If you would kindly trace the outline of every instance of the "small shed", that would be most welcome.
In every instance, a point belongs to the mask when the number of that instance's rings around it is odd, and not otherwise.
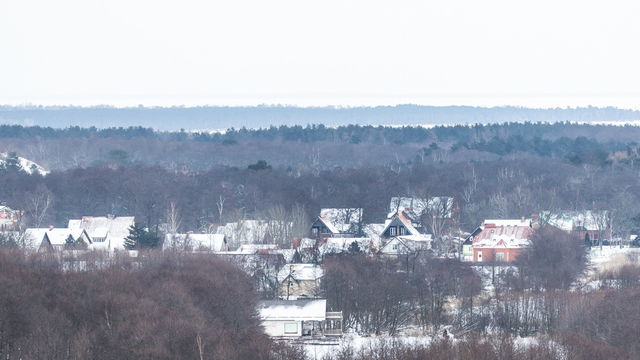
[[[318,299],[314,300],[274,300],[262,301],[260,304],[260,313],[265,331],[270,337],[290,337],[313,336],[324,336],[325,323],[327,319],[326,306],[326,299]],[[341,329],[342,313],[330,313],[333,322],[337,320],[335,314],[339,314],[340,331],[332,331],[331,335],[337,335],[341,334]]]

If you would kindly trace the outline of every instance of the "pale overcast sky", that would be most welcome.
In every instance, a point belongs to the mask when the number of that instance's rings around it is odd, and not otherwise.
[[[146,105],[249,105],[266,104],[367,106],[406,103],[433,105],[527,106],[536,107],[614,106],[640,109],[640,1],[390,1],[244,1],[119,1],[46,1],[0,1],[0,104]]]

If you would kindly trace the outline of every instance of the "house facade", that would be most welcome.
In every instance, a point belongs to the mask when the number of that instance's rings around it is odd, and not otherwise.
[[[533,233],[533,229],[531,226],[531,221],[523,219],[519,220],[485,220],[481,231],[473,237],[472,245],[474,262],[510,262],[515,261],[523,249],[528,245]]]
[[[285,264],[279,272],[277,276],[279,285],[279,289],[278,293],[279,297],[284,299],[311,298],[319,297],[320,291],[320,282],[324,275],[323,269],[320,266],[312,264]]]
[[[342,334],[342,312],[326,312],[326,299],[316,299],[314,300],[274,300],[262,301],[260,304],[260,315],[265,332],[269,336],[277,338],[299,338],[303,336],[338,336]]]

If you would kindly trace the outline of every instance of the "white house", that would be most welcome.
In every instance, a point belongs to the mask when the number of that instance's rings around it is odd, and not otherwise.
[[[316,300],[274,300],[262,301],[259,309],[263,327],[268,335],[274,337],[302,337],[304,328],[310,328],[308,335],[314,335],[314,332],[322,332],[326,318],[326,299],[318,299]],[[312,326],[305,327],[305,323]]]
[[[65,248],[66,242],[70,235],[75,242],[80,241],[87,246],[91,245],[92,241],[90,237],[84,229],[55,228],[52,226],[48,228],[29,228],[25,230],[25,237],[28,238],[32,248],[39,251],[62,250]]]
[[[110,215],[106,217],[91,217],[87,216],[80,219],[71,219],[68,224],[68,228],[73,229],[84,229],[92,239],[92,243],[91,248],[95,250],[124,250],[124,244],[126,239],[129,235],[129,228],[133,226],[135,222],[135,218],[131,216],[118,217]]]

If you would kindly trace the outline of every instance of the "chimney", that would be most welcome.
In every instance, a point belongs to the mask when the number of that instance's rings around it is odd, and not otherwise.
[[[53,230],[54,228],[54,226],[52,225],[49,226],[49,231]]]
[[[294,273],[295,269],[295,265],[290,265],[290,274]]]
[[[107,217],[109,219],[113,219],[114,217],[114,215],[112,214],[108,214]]]

